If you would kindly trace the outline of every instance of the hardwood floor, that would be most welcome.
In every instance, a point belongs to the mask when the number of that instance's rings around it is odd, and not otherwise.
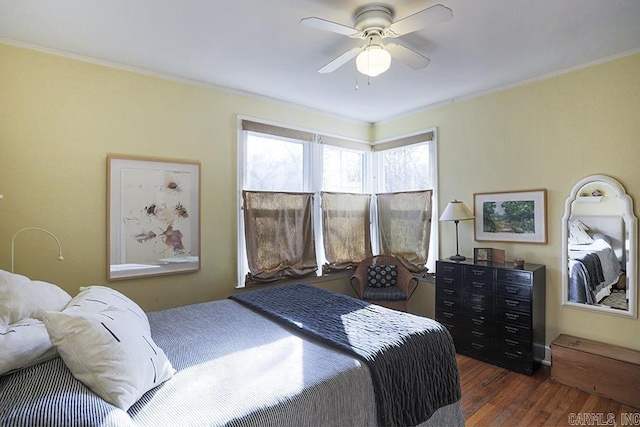
[[[614,401],[554,382],[550,379],[550,367],[542,366],[531,376],[523,375],[461,355],[457,355],[462,389],[462,405],[466,427],[479,426],[570,426],[583,425],[594,426],[609,425],[613,426],[630,425],[640,425],[640,410]]]

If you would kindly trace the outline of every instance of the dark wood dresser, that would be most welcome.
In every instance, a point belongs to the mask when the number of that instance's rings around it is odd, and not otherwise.
[[[474,264],[471,260],[461,261],[439,260],[436,264],[436,320],[446,326],[452,335],[458,353],[491,363],[518,372],[531,375],[544,357],[545,335],[545,265],[525,264],[523,268],[515,268],[505,264]]]

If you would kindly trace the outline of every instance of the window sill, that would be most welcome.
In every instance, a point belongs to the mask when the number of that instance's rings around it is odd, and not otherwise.
[[[278,281],[270,283],[266,283],[262,285],[254,285],[248,286],[242,285],[238,285],[234,288],[239,289],[253,289],[265,287],[296,283],[302,282],[311,284],[316,283],[320,283],[328,281],[336,280],[347,279],[352,276],[354,271],[347,271],[343,272],[340,272],[318,276],[312,276],[299,279],[283,280]]]

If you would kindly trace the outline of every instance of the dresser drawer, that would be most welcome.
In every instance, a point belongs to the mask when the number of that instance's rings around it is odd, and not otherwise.
[[[469,339],[463,343],[463,348],[469,356],[482,360],[484,360],[488,362],[492,362],[495,347],[493,345],[490,341],[485,341],[481,339]]]
[[[531,309],[531,301],[527,299],[523,299],[501,296],[497,296],[497,308],[499,309],[520,311],[526,313],[530,313]]]
[[[480,291],[488,293],[494,293],[494,285],[493,281],[486,281],[481,278],[465,278],[464,285],[465,289],[469,289],[477,291]]]
[[[436,285],[438,286],[454,288],[456,287],[458,288],[462,288],[463,286],[462,282],[462,278],[446,276],[437,276],[436,279]]]
[[[531,330],[525,327],[509,324],[498,324],[497,329],[497,336],[502,340],[506,338],[521,341],[531,341]]]
[[[440,308],[436,308],[436,321],[445,324],[453,324],[461,326],[465,326],[467,322],[466,316],[460,313]]]
[[[458,299],[444,298],[436,298],[436,309],[442,309],[448,311],[461,311],[463,307],[462,300]]]
[[[516,338],[512,336],[505,336],[504,333],[499,333],[496,339],[496,345],[500,348],[514,351],[525,352],[531,352],[532,348],[532,345],[529,341]]]
[[[521,284],[532,284],[532,273],[529,271],[520,271],[512,269],[507,270],[497,270],[497,281],[502,282],[507,282]]]
[[[464,312],[468,315],[474,317],[483,317],[487,319],[493,319],[494,307],[493,303],[485,304],[479,303],[475,303],[469,300],[465,300],[464,305]]]
[[[466,265],[464,274],[467,279],[473,280],[477,280],[486,282],[490,282],[494,280],[494,269],[490,267],[479,266],[475,266]]]
[[[441,322],[444,327],[448,330],[454,341],[454,345],[457,353],[464,347],[465,338],[464,333],[465,332],[460,326],[450,323]]]
[[[528,327],[530,326],[531,320],[531,315],[527,313],[513,311],[509,311],[498,309],[496,315],[496,320],[501,322]]]
[[[448,277],[456,279],[462,279],[463,270],[462,266],[456,264],[445,262],[436,262],[436,277]]]
[[[510,283],[497,283],[495,287],[496,293],[500,295],[509,296],[527,299],[531,299],[531,286],[527,285],[516,284]]]
[[[493,294],[489,294],[473,290],[465,289],[464,294],[465,304],[478,305],[493,305],[495,297]]]
[[[489,329],[494,329],[495,327],[494,322],[490,319],[489,319],[484,316],[465,315],[463,319],[465,326],[470,329],[480,330]]]
[[[467,333],[469,337],[469,342],[476,342],[491,345],[493,342],[494,333],[490,330],[468,330]]]
[[[436,288],[436,298],[453,299],[463,299],[463,292],[462,288],[449,287],[438,285]]]
[[[511,370],[529,375],[533,372],[533,361],[531,352],[523,352],[511,349],[497,348],[495,352],[496,363]]]

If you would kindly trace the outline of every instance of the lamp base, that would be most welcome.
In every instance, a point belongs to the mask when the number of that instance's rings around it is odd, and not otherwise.
[[[466,260],[466,257],[462,255],[457,254],[449,257],[450,260],[455,261],[462,261]]]

